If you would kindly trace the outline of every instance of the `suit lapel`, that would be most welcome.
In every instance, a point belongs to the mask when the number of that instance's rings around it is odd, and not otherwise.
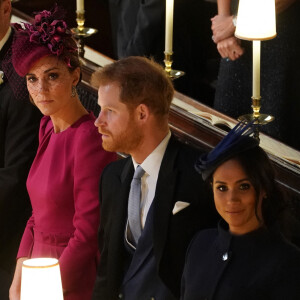
[[[170,140],[163,159],[159,173],[154,200],[154,244],[154,253],[156,258],[156,262],[159,264],[163,251],[167,237],[168,230],[169,220],[171,216],[174,203],[174,195],[177,177],[178,177],[178,171],[175,166],[176,157],[177,157],[178,150],[176,145],[177,143],[173,136],[172,136]]]
[[[123,206],[119,208],[124,212],[123,215],[125,218],[124,223],[126,222],[127,216],[128,199],[130,188],[130,187],[134,172],[134,169],[131,157],[129,157],[128,160],[125,165],[120,177],[120,182],[119,193],[121,201],[120,205],[122,205]],[[123,231],[125,231],[125,227],[124,226]]]
[[[115,207],[114,212],[115,212],[113,226],[111,233],[111,238],[115,240],[113,243],[115,247],[124,247],[121,245],[124,241],[125,226],[126,224],[127,216],[128,196],[133,175],[134,171],[133,164],[131,158],[128,158],[122,170],[120,175],[117,176],[115,185],[110,188],[115,189],[113,198]]]
[[[120,176],[120,180],[122,185],[126,184],[126,182],[127,182],[131,183],[132,177],[133,179],[134,169],[132,159],[131,157],[128,157],[123,169]]]

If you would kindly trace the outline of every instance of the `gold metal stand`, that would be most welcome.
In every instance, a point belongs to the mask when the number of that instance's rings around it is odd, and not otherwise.
[[[165,70],[167,74],[170,78],[172,80],[176,79],[184,75],[185,73],[185,72],[177,70],[173,70],[172,67],[171,68],[173,62],[172,59],[173,52],[164,52],[165,56],[164,62],[165,64]]]
[[[74,35],[78,41],[79,49],[79,56],[83,58],[84,56],[85,51],[84,48],[84,38],[88,37],[98,32],[98,30],[97,29],[84,27],[85,20],[84,13],[85,12],[77,12],[77,16],[76,20],[78,25],[77,28],[73,28],[71,29]]]
[[[258,139],[259,141],[259,125],[264,125],[269,123],[274,120],[274,117],[270,115],[260,113],[261,103],[261,97],[258,98],[252,97],[252,106],[253,113],[244,115],[238,117],[238,120],[247,123],[254,121],[254,137]]]

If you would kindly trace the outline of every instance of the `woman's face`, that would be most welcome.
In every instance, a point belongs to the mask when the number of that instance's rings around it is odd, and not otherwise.
[[[72,86],[76,86],[79,80],[80,74],[80,69],[78,68],[71,73],[69,72],[68,65],[54,56],[46,56],[37,61],[37,62],[30,70],[26,76],[28,90],[35,104],[44,115],[52,116],[55,115],[59,116],[67,112],[69,107],[74,102],[74,98],[72,98]]]
[[[230,231],[234,234],[244,234],[252,231],[258,228],[260,224],[255,212],[256,200],[256,192],[247,175],[241,165],[237,160],[231,159],[219,166],[213,174],[213,189],[215,205],[218,212],[224,220],[228,223]],[[262,192],[258,200],[257,213],[261,221],[261,203],[263,196]]]

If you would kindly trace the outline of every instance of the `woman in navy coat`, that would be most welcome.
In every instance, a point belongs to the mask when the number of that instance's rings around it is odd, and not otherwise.
[[[277,222],[280,213],[283,207],[283,201],[274,179],[274,172],[266,154],[258,145],[258,141],[249,136],[251,132],[251,127],[238,124],[223,140],[218,146],[209,153],[201,157],[197,163],[196,168],[205,180],[210,180],[212,187],[216,209],[223,219],[219,224],[218,229],[205,230],[198,233],[189,246],[182,281],[182,299],[247,300],[286,299],[293,300],[300,299],[300,251],[282,237],[278,229]]]

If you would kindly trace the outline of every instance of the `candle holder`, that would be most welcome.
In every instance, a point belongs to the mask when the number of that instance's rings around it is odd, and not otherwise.
[[[85,51],[84,48],[84,38],[86,38],[98,32],[98,30],[93,28],[84,27],[85,19],[84,15],[84,11],[78,12],[77,10],[77,16],[76,21],[78,26],[76,27],[78,28],[72,28],[71,30],[78,41],[79,48],[78,46],[79,55],[82,59],[84,56]]]
[[[173,70],[171,66],[172,66],[173,61],[172,58],[173,52],[164,52],[165,56],[164,62],[165,64],[165,71],[170,78],[172,80],[176,79],[184,75],[185,73],[185,72],[177,70]]]
[[[274,117],[270,115],[266,114],[262,114],[260,113],[261,103],[261,97],[252,97],[252,106],[253,113],[251,114],[246,114],[238,117],[238,120],[246,123],[253,122],[253,124],[258,126],[254,126],[254,138],[258,139],[259,141],[259,125],[264,125],[274,120]]]

